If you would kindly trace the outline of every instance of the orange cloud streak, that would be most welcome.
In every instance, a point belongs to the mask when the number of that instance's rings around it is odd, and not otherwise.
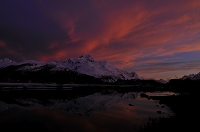
[[[192,0],[174,1],[170,0],[166,2],[155,1],[147,5],[145,1],[137,2],[126,2],[114,1],[110,1],[92,1],[91,8],[95,14],[95,17],[89,17],[85,8],[75,11],[76,16],[71,16],[69,12],[59,11],[49,16],[61,23],[66,32],[70,36],[71,40],[65,43],[62,48],[57,50],[51,55],[46,55],[40,58],[42,60],[61,59],[68,55],[91,54],[96,60],[106,60],[114,64],[120,68],[133,66],[137,64],[144,63],[155,62],[159,60],[147,60],[144,62],[134,62],[135,59],[144,56],[158,55],[159,56],[172,55],[178,53],[187,52],[200,51],[200,42],[198,34],[200,30],[200,17],[198,17],[200,12],[200,1]],[[57,45],[52,43],[48,48],[52,49]],[[82,21],[85,22],[80,28],[79,22]],[[71,45],[77,45],[75,49]]]
[[[66,57],[67,55],[67,51],[65,50],[60,50],[58,51],[54,53],[52,53],[54,54],[50,56],[48,55],[43,55],[38,57],[38,60],[42,61],[46,62],[44,61],[49,61],[56,60],[54,61],[59,60],[62,58]]]

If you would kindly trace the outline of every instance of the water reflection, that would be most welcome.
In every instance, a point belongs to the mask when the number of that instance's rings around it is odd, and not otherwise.
[[[167,117],[172,114],[168,107],[161,105],[153,100],[145,98],[140,98],[140,92],[135,92],[119,93],[115,91],[108,94],[100,92],[94,93],[84,96],[80,96],[76,98],[68,99],[59,99],[51,98],[47,99],[49,103],[44,103],[40,100],[36,98],[15,98],[12,103],[8,103],[4,100],[0,100],[0,125],[2,128],[11,129],[14,127],[22,131],[23,130],[36,131],[34,130],[53,131],[138,131],[140,127],[144,125],[149,117],[158,117],[162,116]],[[159,110],[162,113],[158,113]]]
[[[165,96],[178,95],[178,94],[173,92],[167,91],[156,91],[152,92],[145,92],[145,94],[147,94],[149,96]]]

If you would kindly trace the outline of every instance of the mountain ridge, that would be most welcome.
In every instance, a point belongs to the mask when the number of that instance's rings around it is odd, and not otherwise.
[[[200,80],[200,72],[196,74],[185,75],[180,79],[184,80],[188,80],[186,79],[191,80]]]
[[[106,61],[97,61],[89,55],[81,55],[80,57],[76,58],[70,58],[66,61],[58,61],[46,62],[42,62],[34,60],[28,60],[20,62],[16,62],[7,58],[3,59],[0,60],[0,69],[5,68],[10,66],[17,67],[16,70],[21,71],[36,71],[40,70],[44,67],[48,67],[50,72],[59,71],[74,71],[78,73],[89,75],[102,80],[105,82],[114,82],[118,80],[125,80],[140,79],[140,80],[145,78],[140,77],[134,72],[129,73],[129,72],[122,70],[119,69],[114,66]]]

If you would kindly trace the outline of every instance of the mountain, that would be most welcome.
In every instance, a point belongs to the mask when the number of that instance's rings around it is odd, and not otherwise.
[[[157,80],[156,81],[161,83],[164,84],[169,83],[165,80],[161,79]]]
[[[11,60],[7,58],[3,58],[5,59],[0,59],[0,68],[6,67],[12,65],[16,64],[17,62]]]
[[[185,75],[181,78],[172,79],[169,81],[169,85],[172,89],[177,91],[179,92],[186,93],[184,92],[190,93],[194,93],[198,91],[196,91],[200,86],[200,72],[196,74]]]
[[[165,84],[169,82],[163,79],[155,80],[157,79],[151,78],[145,78],[145,80],[150,80],[158,82],[162,84]]]
[[[188,79],[189,80],[200,80],[200,72],[196,74],[191,74],[187,76],[187,75],[184,76],[180,79],[184,80]]]
[[[96,61],[89,55],[83,55],[78,58],[72,59],[74,58],[71,58],[67,61],[57,61],[57,63],[71,70],[77,71],[77,72],[95,77],[95,78],[99,78],[105,81],[112,82],[119,80],[119,79],[124,80],[138,79],[142,79],[142,78],[138,76],[135,72],[129,73],[125,71],[119,69],[115,67],[111,64],[105,61]]]
[[[114,82],[118,80],[120,80],[143,79],[143,78],[138,76],[135,72],[129,73],[125,71],[119,69],[115,67],[111,64],[105,61],[96,61],[89,55],[83,55],[78,58],[72,58],[68,59],[70,60],[64,61],[42,62],[34,60],[29,60],[21,62],[16,62],[8,59],[4,59],[0,60],[0,64],[1,76],[5,78],[5,77],[10,78],[14,76],[17,80],[17,74],[20,75],[27,75],[32,81],[33,76],[40,76],[51,78],[49,77],[53,75],[59,77],[63,76],[63,78],[67,76],[68,79],[76,76],[78,80],[78,76],[84,76],[93,80],[95,80],[91,78],[95,78],[101,80],[105,82]],[[59,74],[60,76],[57,75]]]

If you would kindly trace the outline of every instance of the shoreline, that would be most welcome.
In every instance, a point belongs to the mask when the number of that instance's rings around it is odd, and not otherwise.
[[[8,90],[25,90],[23,89],[30,90],[49,90],[58,89],[63,90],[68,89],[81,90],[85,90],[102,89],[108,89],[123,90],[140,91],[170,91],[166,88],[157,86],[156,88],[153,84],[152,86],[146,85],[142,85],[118,84],[69,84],[51,83],[10,83],[0,82],[0,89],[1,91]]]

